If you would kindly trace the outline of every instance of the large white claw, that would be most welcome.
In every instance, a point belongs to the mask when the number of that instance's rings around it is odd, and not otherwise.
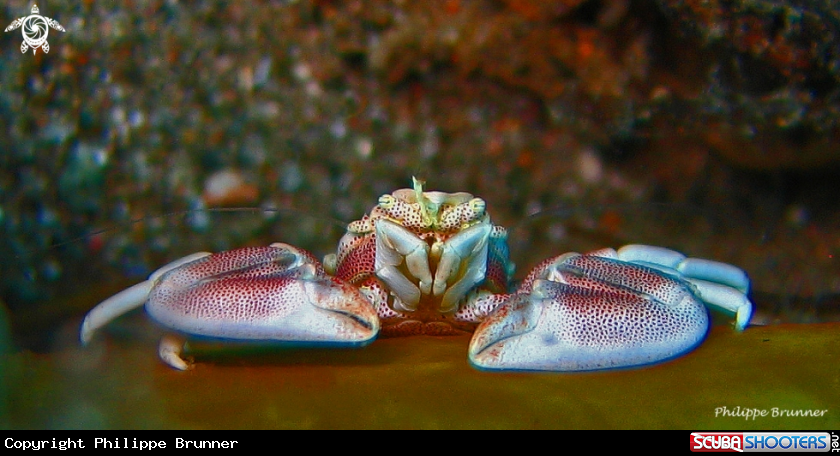
[[[125,312],[146,303],[146,309],[152,318],[168,328],[191,335],[234,340],[363,345],[372,341],[379,331],[379,320],[371,303],[353,286],[328,276],[310,254],[285,244],[275,244],[269,247],[239,249],[212,255],[204,254],[177,261],[152,274],[150,279],[103,302],[89,313],[82,325],[81,340],[87,344],[95,330]],[[162,357],[171,366],[182,370],[184,365],[170,340],[161,349]]]
[[[752,305],[741,290],[744,285],[740,270],[720,263],[708,262],[689,265],[686,270],[697,269],[704,280],[685,278],[679,271],[681,265],[695,260],[665,249],[633,246],[626,257],[609,248],[585,255],[564,254],[538,267],[525,281],[522,288],[478,326],[468,351],[471,362],[481,369],[579,371],[637,366],[663,361],[688,352],[702,341],[708,331],[709,319],[705,304],[711,304],[737,313],[736,328],[742,329],[748,320]]]

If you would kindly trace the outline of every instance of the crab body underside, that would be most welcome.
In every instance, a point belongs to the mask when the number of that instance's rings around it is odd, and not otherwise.
[[[618,250],[604,249],[584,254],[567,253],[546,260],[533,269],[515,290],[509,290],[513,268],[509,261],[505,229],[491,224],[484,201],[467,193],[423,192],[422,183],[416,180],[413,189],[401,189],[383,197],[367,216],[349,225],[335,255],[328,255],[322,266],[311,253],[285,244],[239,249],[216,254],[197,253],[171,263],[153,273],[148,279],[102,302],[87,314],[81,328],[81,342],[86,345],[97,330],[118,316],[145,304],[147,312],[161,325],[183,334],[246,341],[273,341],[309,344],[367,345],[377,337],[422,334],[440,335],[473,332],[468,351],[471,364],[481,369],[579,371],[628,367],[656,363],[682,355],[702,343],[710,323],[706,305],[736,314],[735,328],[744,330],[753,310],[747,296],[749,280],[740,268],[709,260],[690,258],[669,249],[631,244]],[[165,363],[180,370],[190,367],[181,357],[183,339],[165,336],[158,352]]]

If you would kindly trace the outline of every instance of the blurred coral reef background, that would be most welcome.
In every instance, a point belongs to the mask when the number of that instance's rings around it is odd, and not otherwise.
[[[698,0],[521,0],[176,2],[162,1],[38,3],[42,14],[57,20],[67,31],[49,34],[50,53],[20,54],[20,32],[0,34],[0,290],[18,343],[41,349],[55,331],[111,293],[143,278],[162,263],[196,250],[217,250],[281,240],[328,254],[342,232],[341,224],[362,216],[381,194],[410,185],[412,174],[427,180],[429,189],[470,192],[485,199],[496,222],[512,227],[511,242],[521,272],[546,253],[644,241],[741,265],[753,276],[761,322],[830,320],[838,318],[840,223],[837,196],[840,185],[840,6],[830,0]],[[29,12],[29,2],[9,0],[0,7],[0,17],[7,23]],[[250,206],[256,211],[206,210]]]

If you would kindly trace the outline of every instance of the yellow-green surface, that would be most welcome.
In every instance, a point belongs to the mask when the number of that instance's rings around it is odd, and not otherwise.
[[[10,383],[9,416],[12,427],[183,428],[539,428],[840,429],[840,365],[838,357],[839,324],[752,327],[740,335],[724,326],[714,328],[705,343],[691,354],[662,365],[632,370],[578,374],[494,373],[475,371],[466,361],[467,337],[382,339],[362,350],[288,350],[243,354],[196,352],[196,369],[183,373],[166,368],[157,359],[153,340],[105,332],[88,349],[76,348],[68,334],[65,348],[49,354],[17,353],[6,360]],[[753,420],[740,417],[715,417],[717,407],[766,410],[769,416]],[[822,417],[773,417],[773,408],[793,411],[827,410]]]

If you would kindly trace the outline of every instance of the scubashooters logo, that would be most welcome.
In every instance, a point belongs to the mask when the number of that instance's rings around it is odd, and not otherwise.
[[[65,33],[65,30],[58,22],[53,19],[46,17],[40,15],[37,5],[33,5],[30,15],[16,19],[5,29],[5,33],[11,31],[21,28],[23,38],[24,42],[21,45],[21,52],[25,54],[30,47],[35,55],[37,48],[41,47],[44,53],[48,53],[50,49],[47,39],[49,32],[49,27]]]
[[[739,452],[762,451],[815,452],[827,452],[832,451],[832,437],[826,432],[779,432],[769,433],[747,432],[693,432],[690,437],[690,448],[692,452]]]

